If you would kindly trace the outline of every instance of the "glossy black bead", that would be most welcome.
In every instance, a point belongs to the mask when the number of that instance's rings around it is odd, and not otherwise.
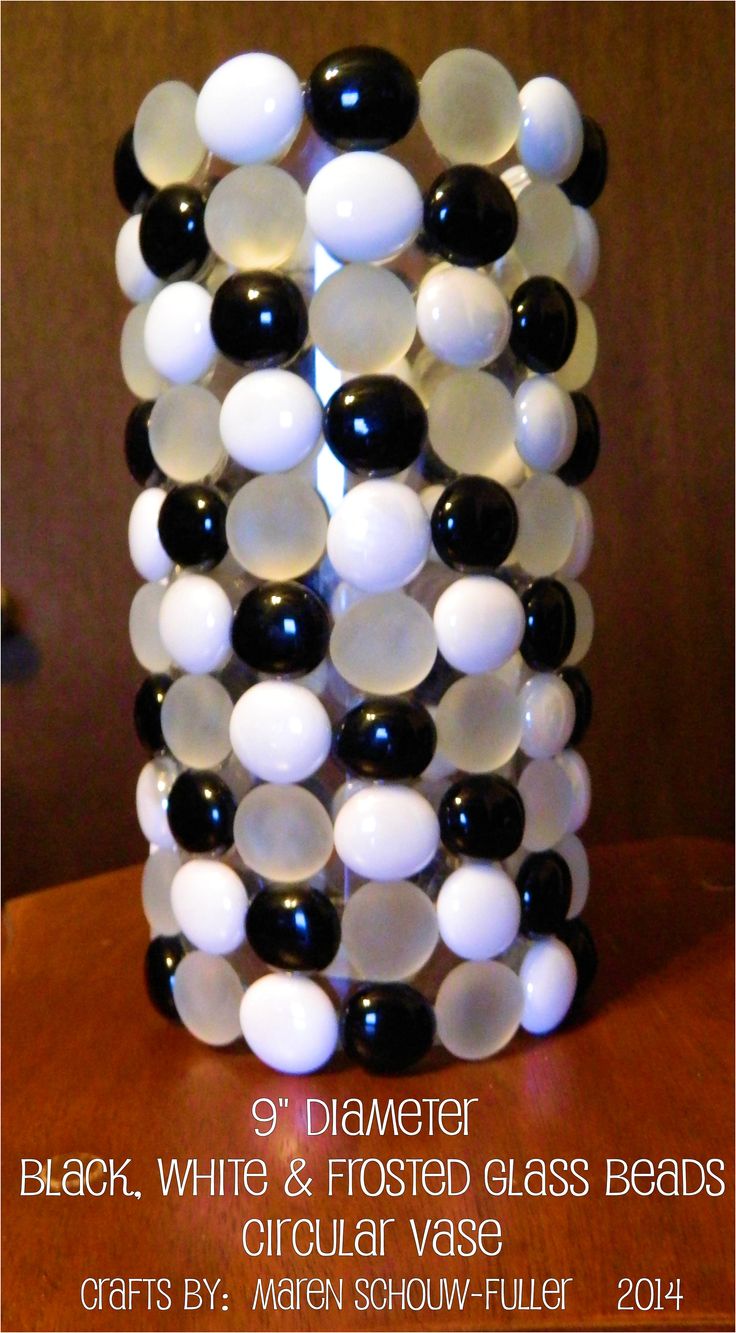
[[[479,573],[494,570],[502,564],[512,550],[518,531],[518,517],[516,507],[510,494],[502,485],[484,476],[459,476],[447,486],[435,505],[431,519],[432,539],[435,549],[444,563],[461,572]]]
[[[351,773],[372,779],[405,779],[418,777],[431,762],[436,748],[436,729],[431,715],[423,705],[404,699],[392,696],[371,698],[351,709],[343,718],[336,731],[335,750],[338,758]]]
[[[220,286],[214,295],[210,319],[212,336],[219,350],[231,360],[254,369],[285,365],[296,357],[306,340],[308,329],[308,317],[304,300],[296,284],[283,274],[266,270],[233,274]]]
[[[170,829],[178,844],[187,851],[203,853],[226,850],[233,843],[233,826],[236,804],[229,787],[218,774],[204,770],[182,772],[174,783],[169,794],[167,812]]]
[[[574,642],[576,625],[574,604],[568,590],[557,580],[550,578],[537,579],[523,594],[521,598],[525,613],[526,626],[520,649],[523,659],[535,670],[543,671],[558,670],[568,657]]]
[[[561,855],[551,850],[529,855],[522,864],[515,880],[521,901],[520,931],[527,936],[548,935],[556,933],[563,926],[570,906],[572,891],[572,878],[568,864]]]
[[[205,202],[201,193],[188,184],[174,184],[157,191],[146,205],[141,218],[139,240],[142,257],[150,270],[160,278],[181,280],[191,278],[201,269],[209,254],[209,247],[204,227]]]
[[[319,136],[340,149],[382,149],[404,137],[415,121],[419,107],[418,85],[413,73],[405,63],[385,49],[365,45],[342,49],[326,57],[314,68],[304,89],[305,109]]]
[[[478,267],[492,263],[507,253],[515,239],[518,225],[516,205],[510,192],[501,178],[475,165],[456,165],[450,167],[436,178],[425,195],[423,216],[425,241],[435,251],[454,264]]]
[[[158,529],[161,542],[168,555],[179,565],[211,568],[218,564],[227,553],[226,522],[227,511],[224,499],[213,489],[197,483],[176,486],[168,493],[159,512]]]
[[[581,918],[577,917],[565,923],[556,933],[567,946],[573,955],[578,975],[578,980],[574,1000],[579,1001],[591,986],[598,969],[598,959],[597,950],[590,929]]]
[[[428,1053],[433,1043],[436,1026],[434,1012],[426,998],[412,987],[403,983],[372,983],[358,989],[347,1000],[341,1016],[341,1039],[347,1055],[371,1071],[378,1073],[398,1073],[410,1068]]]
[[[145,178],[138,165],[133,148],[133,127],[131,126],[120,138],[116,147],[113,165],[113,177],[115,190],[119,201],[123,208],[131,214],[142,209],[155,192],[155,187]]]
[[[180,937],[156,936],[149,944],[144,961],[144,979],[149,999],[158,1012],[168,1019],[177,1023],[181,1021],[174,1003],[175,972],[185,952]]]
[[[314,592],[297,582],[260,584],[246,593],[235,614],[232,630],[232,645],[239,658],[256,671],[284,675],[304,674],[314,669],[326,656],[329,642],[330,626],[328,613],[324,603]]]
[[[353,378],[341,386],[331,397],[324,411],[324,436],[333,453],[351,472],[372,477],[386,477],[405,469],[417,459],[426,438],[427,418],[423,404],[411,387],[395,376],[372,374]]]
[[[560,187],[572,203],[587,208],[591,207],[599,197],[606,183],[608,170],[608,155],[606,138],[602,127],[590,117],[583,115],[583,148],[580,160],[575,170],[567,180],[561,183]]]
[[[575,723],[568,742],[568,746],[577,746],[587,733],[592,717],[593,702],[591,689],[586,677],[581,669],[577,667],[566,667],[561,670],[559,674],[571,690],[575,705]]]
[[[515,355],[532,370],[541,373],[553,372],[561,368],[569,358],[574,346],[577,329],[577,316],[574,300],[563,285],[555,279],[544,276],[532,276],[517,288],[511,300],[512,326],[509,344]]]
[[[147,677],[141,684],[136,694],[133,713],[135,730],[142,745],[153,753],[165,747],[165,743],[161,728],[161,708],[166,694],[172,683],[172,678],[164,674],[157,674]]]
[[[577,424],[576,439],[571,456],[556,473],[567,485],[580,485],[590,477],[597,464],[600,451],[600,428],[597,414],[590,399],[581,392],[573,392],[571,396],[575,411]]]
[[[150,447],[149,432],[150,416],[156,400],[150,400],[136,404],[128,418],[125,430],[125,457],[129,472],[137,483],[142,486],[159,484],[164,478],[164,474],[157,466]]]
[[[513,784],[496,775],[466,776],[451,786],[444,795],[440,804],[439,817],[442,842],[449,850],[458,854],[500,861],[511,855],[521,844],[524,830],[525,816],[523,801]]]
[[[333,904],[323,892],[313,888],[301,886],[279,886],[267,888],[257,893],[250,904],[246,918],[246,932],[249,943],[257,955],[269,965],[285,969],[305,971],[320,970],[328,966],[338,951],[341,935],[339,917]]]

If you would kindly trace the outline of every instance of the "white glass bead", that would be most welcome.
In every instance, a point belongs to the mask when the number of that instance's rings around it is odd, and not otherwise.
[[[179,926],[171,907],[171,883],[182,862],[181,852],[158,847],[148,858],[144,867],[142,881],[142,897],[144,913],[151,929],[152,936],[161,935],[170,937],[179,933]]]
[[[518,563],[534,577],[551,575],[559,569],[571,552],[575,535],[576,513],[571,490],[558,477],[547,474],[535,474],[525,482],[514,496],[519,522],[517,541],[509,561]]]
[[[563,942],[553,936],[533,943],[525,956],[520,968],[519,977],[524,996],[521,1026],[528,1032],[538,1035],[545,1034],[558,1026],[567,1014],[573,999],[577,984],[577,971],[572,953]]]
[[[515,691],[494,675],[481,674],[466,677],[452,684],[440,700],[436,715],[438,749],[458,768],[471,773],[491,772],[509,761],[518,747],[521,736],[521,719]]]
[[[333,365],[356,374],[384,371],[409,350],[416,331],[416,311],[410,291],[396,275],[385,269],[362,264],[344,266],[325,280],[314,295],[309,310],[310,333],[318,348]]]
[[[555,759],[543,760],[532,760],[522,772],[518,782],[518,790],[524,804],[525,818],[523,845],[530,852],[543,851],[553,847],[569,830],[568,826],[572,808],[573,796],[571,784],[565,772]]]
[[[316,982],[307,977],[285,974],[274,974],[260,978],[246,989],[240,1008],[240,1023],[246,1042],[257,1057],[268,1066],[284,1073],[305,1074],[320,1068],[330,1059],[337,1045],[338,1025],[336,1012],[327,994]]]
[[[457,472],[489,477],[507,485],[523,476],[514,446],[515,423],[513,401],[507,388],[493,375],[480,371],[450,371],[430,394],[428,412],[428,432],[431,445],[441,460]]]
[[[372,785],[368,779],[364,779],[350,778],[339,786],[335,792],[330,803],[330,807],[333,823],[342,808],[349,799],[358,792]]]
[[[284,681],[263,681],[246,690],[235,705],[230,724],[232,747],[242,764],[257,777],[273,783],[298,783],[310,776],[323,764],[330,750],[332,735],[329,717],[317,697],[302,685]]]
[[[164,282],[150,270],[143,259],[140,248],[139,237],[141,215],[137,214],[126,219],[118,235],[115,251],[115,265],[118,282],[123,293],[133,302],[149,301],[162,287]]]
[[[572,881],[572,892],[570,905],[567,915],[568,920],[579,916],[586,904],[589,892],[590,876],[588,857],[584,846],[580,839],[574,834],[568,834],[555,846],[554,851],[563,857],[570,870]]]
[[[430,541],[430,524],[418,496],[405,485],[389,480],[369,480],[354,486],[343,499],[330,521],[327,536],[328,555],[337,574],[355,587],[371,592],[384,592],[401,587],[417,575],[426,560]]]
[[[193,858],[185,863],[175,874],[171,888],[171,905],[180,929],[196,948],[211,954],[229,954],[242,944],[245,937],[245,916],[248,900],[242,880],[234,870],[220,861],[208,858]]]
[[[584,493],[579,488],[571,488],[575,510],[575,533],[570,554],[557,573],[569,579],[577,579],[587,567],[591,556],[594,538],[594,522],[591,507]]]
[[[387,260],[396,256],[412,242],[422,222],[422,196],[412,176],[399,162],[381,153],[357,151],[344,153],[325,164],[313,178],[306,195],[307,220],[314,234],[330,253],[342,261],[366,262]]]
[[[566,826],[566,833],[576,833],[588,819],[591,803],[591,781],[589,769],[581,755],[576,750],[568,749],[557,756],[557,762],[570,784],[572,795],[571,804]]]
[[[142,578],[155,582],[168,576],[173,568],[173,562],[161,544],[158,531],[159,512],[166,497],[165,489],[158,487],[150,487],[139,492],[131,509],[128,527],[128,538],[130,558],[137,572]]]
[[[169,284],[152,301],[145,323],[144,334],[144,345],[147,357],[156,371],[177,384],[186,384],[199,379],[209,370],[217,351],[210,329],[210,313],[213,297],[196,282],[183,281]]]
[[[594,632],[594,613],[591,599],[586,589],[576,580],[565,578],[559,580],[564,584],[573,602],[575,613],[575,637],[571,651],[565,662],[566,666],[578,665],[588,653],[592,643]]]
[[[280,472],[294,467],[307,458],[318,441],[322,426],[322,407],[314,390],[299,376],[288,370],[274,368],[251,372],[243,377],[231,388],[222,405],[219,423],[221,437],[229,455],[248,470],[265,473]]]
[[[324,551],[327,532],[327,514],[322,500],[310,485],[298,476],[262,475],[245,484],[235,495],[229,507],[226,522],[227,539],[232,553],[241,566],[256,577],[273,580],[293,578],[304,573],[318,563]]]
[[[437,900],[436,909],[440,934],[446,946],[463,959],[480,961],[495,957],[511,946],[518,933],[521,907],[519,894],[514,883],[498,864],[463,864],[444,881]]]
[[[533,79],[523,86],[519,94],[521,121],[516,145],[520,160],[532,174],[554,182],[564,181],[572,174],[579,162],[583,145],[583,124],[576,102],[566,87],[554,78],[544,76]]]
[[[575,723],[575,703],[571,690],[562,678],[553,673],[536,673],[522,686],[518,697],[522,728],[520,747],[523,753],[533,759],[545,759],[552,758],[563,750],[569,739]]]
[[[438,265],[427,273],[419,287],[416,308],[417,328],[424,343],[439,359],[460,367],[477,369],[495,360],[505,348],[511,331],[511,313],[509,303],[491,278],[477,270],[447,265]]]
[[[413,688],[429,674],[436,656],[437,640],[432,620],[425,609],[404,593],[392,592],[362,598],[338,619],[333,629],[330,644],[330,654],[334,667],[350,684],[367,693],[388,694],[401,693]]]
[[[525,622],[523,607],[516,593],[500,580],[490,576],[469,576],[457,580],[441,594],[434,611],[434,624],[440,651],[450,665],[463,672],[470,674],[496,670],[504,664],[519,647],[524,634]]]
[[[159,629],[159,615],[161,603],[167,588],[161,583],[146,583],[136,591],[131,604],[129,619],[129,634],[133,653],[140,664],[149,672],[166,672],[171,665],[171,655],[162,642]]]
[[[198,674],[217,670],[227,661],[231,653],[230,636],[232,609],[226,593],[213,579],[203,575],[185,574],[178,577],[167,590],[161,604],[159,626],[162,641],[172,658],[183,671]]]
[[[199,1040],[213,1046],[229,1045],[241,1036],[239,1013],[243,987],[234,968],[223,957],[199,951],[186,954],[176,969],[173,992],[176,1008],[183,1025]]]
[[[198,132],[209,150],[226,161],[239,165],[279,160],[288,150],[299,129],[303,113],[301,88],[296,74],[284,61],[271,54],[252,52],[234,57],[217,68],[204,84],[196,104],[196,121]]]
[[[579,206],[572,206],[575,231],[575,241],[572,254],[562,274],[563,283],[574,297],[579,298],[586,294],[593,285],[597,276],[600,253],[600,244],[597,226],[591,213],[586,209]]]
[[[523,1005],[523,989],[518,977],[508,966],[496,961],[474,962],[462,962],[446,976],[439,989],[435,1004],[438,1037],[443,1046],[457,1058],[472,1060],[488,1058],[506,1046],[518,1029]]]
[[[188,767],[198,769],[211,769],[224,762],[231,750],[229,728],[233,705],[228,693],[222,684],[207,674],[180,676],[167,690],[161,709],[161,728],[167,746],[179,761]]]
[[[136,790],[136,808],[139,825],[145,838],[159,848],[177,850],[177,843],[170,831],[167,816],[168,796],[179,771],[178,767],[173,761],[166,758],[157,758],[145,764],[139,775]]]
[[[517,135],[520,117],[517,88],[508,71],[488,53],[470,48],[461,48],[441,54],[427,69],[420,83],[420,118],[428,136],[438,153],[452,162],[464,162],[484,165],[498,160],[509,151]]]
[[[431,957],[438,940],[437,916],[433,903],[417,885],[407,880],[369,881],[352,894],[346,905],[342,920],[342,943],[358,975],[374,981],[393,982],[413,976]]]
[[[155,398],[169,387],[169,382],[150,362],[144,343],[144,336],[147,319],[151,306],[151,302],[143,302],[134,306],[127,315],[122,330],[120,347],[121,367],[124,380],[131,393],[143,400]]]
[[[321,870],[328,860],[333,846],[332,825],[326,810],[314,795],[301,786],[291,785],[261,784],[252,789],[239,804],[234,821],[234,836],[237,849],[245,864],[265,878],[281,883],[301,882]]]
[[[336,818],[334,833],[336,852],[350,869],[367,878],[382,881],[406,878],[419,872],[434,857],[439,841],[439,825],[432,807],[419,793],[408,787],[388,783],[372,785],[355,794],[343,805]]]
[[[522,190],[517,200],[518,229],[514,244],[515,251],[529,275],[557,273],[563,271],[572,258],[575,246],[576,232],[573,208],[566,196],[557,186],[541,181],[534,181]]]
[[[567,461],[571,454],[576,440],[577,421],[572,398],[551,376],[535,375],[522,382],[514,397],[516,447],[523,461],[535,471],[555,471]]]
[[[216,184],[207,201],[204,218],[205,231],[211,247],[226,262],[241,270],[268,268],[276,268],[287,260],[299,243],[305,226],[305,203],[302,191],[292,176],[278,167],[258,164],[240,167],[229,173]]]
[[[556,374],[557,381],[566,389],[571,392],[583,389],[590,379],[596,367],[598,348],[597,331],[594,318],[588,305],[582,301],[576,301],[577,331],[575,343],[569,358]]]
[[[135,157],[144,177],[158,188],[171,184],[188,181],[195,175],[205,156],[205,148],[195,125],[196,94],[192,88],[180,81],[172,80],[157,85],[146,96],[140,106],[134,123],[133,144]]]
[[[149,443],[155,461],[160,469],[174,481],[181,483],[194,482],[219,471],[225,458],[218,427],[220,404],[213,394],[200,385],[180,385],[166,390],[156,401],[151,412],[149,424]]]

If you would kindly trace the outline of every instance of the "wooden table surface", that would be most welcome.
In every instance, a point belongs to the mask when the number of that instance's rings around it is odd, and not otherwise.
[[[242,1048],[225,1053],[201,1045],[150,1010],[141,984],[141,960],[147,938],[136,867],[11,901],[6,911],[4,981],[3,1326],[6,1330],[137,1329],[573,1329],[648,1328],[733,1329],[732,1050],[732,855],[727,845],[704,840],[671,839],[593,850],[590,919],[603,964],[581,1016],[544,1040],[520,1036],[497,1059],[476,1065],[444,1061],[439,1052],[421,1073],[389,1081],[340,1065],[305,1079],[281,1077],[263,1068]],[[305,1136],[306,1099],[354,1098],[473,1098],[469,1137]],[[391,1217],[385,1257],[246,1257],[240,1240],[244,1221],[265,1216],[345,1218],[349,1237],[358,1218]],[[454,1197],[325,1198],[327,1158],[461,1158],[471,1170],[472,1190]],[[726,1191],[721,1197],[605,1196],[606,1159],[725,1159]],[[21,1158],[63,1159],[80,1155],[133,1161],[127,1176],[142,1197],[20,1197]],[[156,1158],[264,1158],[270,1181],[266,1197],[161,1197]],[[586,1159],[590,1192],[585,1197],[489,1197],[483,1186],[483,1165],[492,1158],[515,1162],[517,1189],[528,1159]],[[408,1223],[443,1218],[498,1218],[504,1243],[500,1257],[418,1257]],[[79,1288],[86,1277],[169,1278],[172,1309],[148,1311],[139,1296],[130,1310],[84,1312]],[[251,1308],[257,1279],[312,1277],[343,1281],[343,1307],[265,1311]],[[356,1278],[378,1303],[387,1281],[430,1279],[403,1289],[413,1303],[438,1298],[441,1277],[470,1279],[466,1308],[363,1310],[353,1304]],[[495,1279],[523,1278],[522,1298],[529,1305],[530,1281],[568,1277],[565,1310],[503,1310]],[[183,1277],[222,1278],[214,1312],[182,1310]],[[289,1099],[273,1137],[257,1138],[250,1105],[258,1098]],[[617,1311],[621,1278],[663,1280],[639,1285],[640,1305],[660,1290],[662,1311]],[[282,1190],[290,1160],[301,1155],[314,1182],[312,1197],[288,1198]],[[325,1283],[296,1288],[303,1302],[331,1289]],[[680,1277],[680,1309],[666,1299],[669,1282]]]

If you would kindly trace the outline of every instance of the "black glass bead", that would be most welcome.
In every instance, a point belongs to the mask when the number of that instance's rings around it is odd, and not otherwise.
[[[113,165],[114,186],[119,202],[126,211],[132,214],[142,209],[155,192],[155,187],[145,177],[140,170],[135,156],[133,144],[133,127],[131,126],[120,138],[116,147]]]
[[[559,186],[573,204],[588,208],[598,199],[606,183],[608,168],[608,155],[606,138],[602,127],[590,117],[583,115],[583,148],[580,160],[575,170],[569,178]]]
[[[449,850],[458,854],[500,861],[513,854],[521,844],[524,830],[525,816],[523,801],[513,784],[495,774],[463,777],[446,791],[440,804],[439,817],[442,842]]]
[[[176,486],[168,493],[159,510],[158,529],[162,546],[175,563],[189,567],[213,568],[227,555],[226,521],[227,511],[224,499],[213,489],[196,483]]]
[[[518,532],[518,517],[516,507],[510,494],[502,485],[485,477],[464,475],[450,482],[437,501],[431,517],[432,540],[438,554],[447,565],[462,572],[477,572],[492,571],[502,564],[512,550]]]
[[[283,274],[266,270],[233,274],[220,286],[214,295],[210,319],[212,336],[219,350],[228,358],[251,369],[281,366],[293,360],[301,350],[308,333],[308,317],[304,300],[296,284]]]
[[[416,460],[426,439],[427,419],[423,404],[411,387],[395,376],[372,374],[350,379],[331,396],[324,413],[324,436],[333,453],[351,472],[372,477],[385,477],[404,470]]]
[[[152,410],[155,404],[155,399],[136,404],[128,418],[125,430],[125,457],[129,472],[137,483],[142,486],[160,484],[164,479],[164,473],[158,468],[151,451],[149,439],[149,425]]]
[[[333,904],[323,892],[313,888],[301,886],[279,886],[264,889],[257,893],[250,904],[246,918],[246,932],[249,943],[257,955],[267,964],[284,969],[305,971],[320,970],[328,966],[338,951],[341,935],[339,917]]]
[[[181,1021],[174,1002],[175,972],[185,952],[181,940],[178,936],[169,937],[157,936],[150,943],[146,952],[144,963],[144,978],[149,999],[158,1012],[168,1019],[177,1023]]]
[[[478,267],[492,263],[508,252],[516,236],[518,220],[515,202],[505,183],[498,177],[476,165],[456,165],[448,168],[434,181],[425,195],[423,216],[425,244],[454,264]]]
[[[515,355],[534,372],[545,373],[559,370],[569,358],[574,346],[577,329],[577,316],[574,301],[563,285],[555,279],[545,276],[534,276],[529,278],[516,289],[511,300],[512,326],[509,344]]]
[[[526,626],[520,649],[521,655],[529,666],[536,670],[543,671],[557,670],[565,661],[572,649],[576,626],[574,603],[567,589],[557,580],[550,578],[537,579],[520,597],[525,610]]]
[[[189,852],[204,852],[224,851],[233,844],[233,826],[236,804],[230,789],[218,774],[204,770],[182,772],[174,783],[169,794],[167,812],[170,829],[178,844]]]
[[[590,399],[581,392],[573,392],[571,396],[576,415],[577,427],[575,444],[571,456],[557,471],[557,475],[568,485],[580,485],[589,478],[597,465],[600,449],[600,429],[597,414]]]
[[[137,735],[142,745],[153,753],[165,747],[165,743],[161,728],[161,708],[166,694],[172,683],[171,677],[164,674],[154,674],[144,680],[137,691],[134,703],[134,724]]]
[[[568,864],[561,855],[551,850],[529,855],[522,864],[516,878],[516,884],[521,900],[521,912],[520,931],[527,936],[548,935],[556,933],[563,926],[570,906],[572,891],[572,878]]]
[[[577,917],[564,923],[562,927],[556,932],[558,936],[567,946],[573,955],[578,975],[578,980],[574,1000],[579,1002],[590,987],[598,970],[598,957],[596,947],[590,929],[581,918]]]
[[[304,91],[306,113],[320,136],[329,143],[341,149],[382,149],[404,137],[413,125],[419,109],[418,83],[408,65],[386,50],[366,45],[346,48],[325,57],[312,71]]]
[[[405,779],[418,777],[431,762],[436,746],[436,729],[430,713],[421,704],[390,696],[371,698],[351,709],[343,718],[336,731],[335,750],[337,756],[350,772],[373,779]]]
[[[146,205],[141,218],[139,241],[142,256],[149,269],[160,278],[190,279],[201,269],[209,254],[209,247],[204,227],[205,202],[201,192],[188,184],[174,184],[157,191]]]
[[[232,646],[239,658],[256,671],[284,675],[304,674],[312,670],[324,659],[328,648],[330,629],[328,612],[321,598],[298,581],[258,585],[246,594],[235,613],[232,630]]]
[[[575,705],[575,723],[568,742],[568,746],[577,746],[587,733],[592,717],[592,693],[589,683],[582,670],[577,667],[565,667],[559,673],[572,692]]]
[[[347,1055],[371,1071],[378,1073],[398,1073],[410,1068],[428,1053],[433,1043],[436,1026],[434,1012],[428,1001],[414,988],[404,983],[374,983],[361,987],[348,998],[341,1016],[341,1039]]]

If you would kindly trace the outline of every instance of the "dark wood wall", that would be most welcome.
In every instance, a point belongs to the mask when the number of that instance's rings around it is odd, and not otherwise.
[[[112,251],[123,216],[110,186],[113,145],[154,83],[175,76],[197,87],[222,60],[245,49],[263,49],[282,55],[305,77],[320,55],[358,40],[387,46],[405,58],[419,75],[445,49],[468,44],[489,50],[509,66],[519,85],[537,73],[551,73],[570,85],[584,109],[605,124],[613,163],[608,189],[596,210],[603,241],[603,270],[591,297],[601,336],[600,364],[589,389],[604,423],[603,461],[587,488],[597,523],[597,549],[585,580],[595,601],[599,629],[588,664],[596,701],[596,720],[585,749],[595,782],[595,806],[587,830],[590,840],[621,840],[673,831],[727,835],[731,819],[731,726],[732,138],[733,9],[729,4],[617,3],[6,3],[3,7],[4,581],[22,608],[25,634],[6,651],[3,688],[5,888],[10,894],[141,859],[146,851],[133,814],[135,778],[143,757],[132,734],[130,704],[140,674],[127,644],[128,607],[138,581],[126,554],[127,515],[136,491],[122,459],[122,429],[131,404],[117,364],[119,332],[127,305],[115,285]]]

